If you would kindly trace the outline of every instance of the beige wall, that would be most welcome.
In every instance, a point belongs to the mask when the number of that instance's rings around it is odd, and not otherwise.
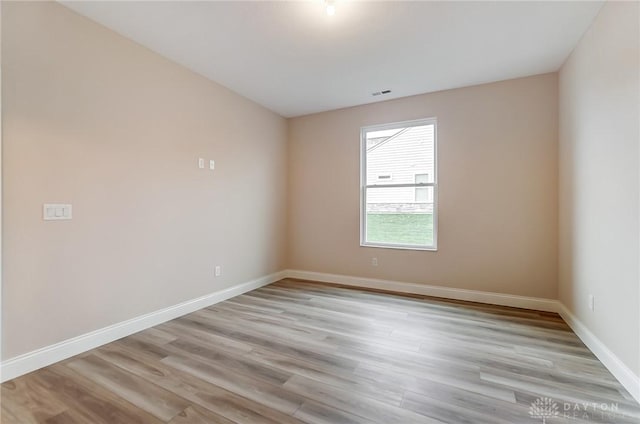
[[[559,79],[560,123],[560,300],[610,349],[636,374],[640,376],[640,346],[639,213],[639,182],[640,100],[639,6],[637,2],[608,2],[562,68]],[[592,312],[588,306],[588,294],[595,294],[595,308]]]
[[[3,157],[4,189],[3,359],[4,359],[285,268],[286,171],[286,121],[277,115],[81,17],[55,3],[3,3],[2,14]],[[41,205],[46,202],[73,203],[73,221],[43,222]],[[197,169],[197,157],[216,159],[216,172]],[[223,277],[213,278],[213,266],[223,265]]]
[[[2,3],[3,244],[3,360],[54,343],[285,268],[341,274],[547,298],[558,297],[558,213],[560,209],[560,300],[633,370],[640,375],[639,216],[639,47],[629,34],[638,34],[638,3],[609,3],[560,72],[560,92],[556,73],[434,93],[286,120],[54,3]],[[361,126],[437,116],[438,120],[439,192],[439,251],[432,252],[359,247],[359,130]],[[41,215],[44,202],[73,203],[73,221],[44,222]],[[196,169],[197,157],[217,160],[216,172]],[[558,113],[560,117],[560,194],[558,190]],[[596,295],[596,311],[588,311],[586,300],[590,292]],[[223,277],[213,278],[213,265],[224,267]],[[370,266],[374,255],[380,266]]]
[[[537,76],[417,96],[301,117],[289,120],[289,267],[295,269],[368,277],[556,299],[557,290],[557,74]],[[359,246],[359,131],[361,126],[401,121],[429,117],[438,117],[439,196],[438,252],[366,248]],[[379,261],[379,267],[370,266],[374,255]]]

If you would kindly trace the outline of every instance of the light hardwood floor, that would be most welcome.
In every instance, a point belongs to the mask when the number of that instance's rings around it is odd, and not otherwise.
[[[2,384],[2,423],[94,423],[202,423],[323,423],[327,424],[350,423],[488,423],[492,424],[541,423],[544,414],[548,423],[640,423],[640,407],[556,314],[413,296],[404,296],[289,280],[284,280],[123,339]],[[548,398],[546,406],[533,410],[530,405],[540,398]]]

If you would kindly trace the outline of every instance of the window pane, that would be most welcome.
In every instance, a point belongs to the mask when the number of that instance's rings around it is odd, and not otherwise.
[[[429,175],[427,174],[416,174],[415,177],[415,183],[429,183]]]
[[[429,198],[429,196],[428,187],[416,187],[415,190],[415,201],[418,202],[423,203],[428,202]]]
[[[436,159],[435,154],[436,120],[434,118],[397,124],[381,125],[363,128],[361,144],[363,161],[362,178],[364,201],[361,222],[363,226],[361,243],[381,247],[436,248],[434,218],[436,214]]]
[[[411,184],[415,182],[433,182],[434,170],[434,124],[424,125],[391,130],[375,131],[367,131],[366,136],[366,185],[397,184]],[[419,181],[415,180],[419,174],[424,180]]]
[[[426,202],[432,202],[432,198],[428,195],[433,191],[429,191],[429,187],[415,187],[415,201],[423,203]],[[429,183],[429,174],[415,174],[415,183]]]
[[[388,188],[370,188],[366,190],[366,241],[372,243],[381,243],[403,245],[433,246],[433,212],[434,208],[433,199],[434,187],[410,187],[402,188],[390,187]],[[416,191],[421,189],[420,200],[416,199],[418,195]]]

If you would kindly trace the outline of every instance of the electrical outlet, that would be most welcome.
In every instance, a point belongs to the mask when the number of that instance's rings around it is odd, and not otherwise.
[[[378,266],[378,259],[377,257],[373,257],[371,260],[371,265],[374,266]]]
[[[218,277],[222,275],[222,267],[218,265],[219,266],[215,266],[215,270],[214,272],[216,277]]]
[[[595,299],[594,295],[590,294],[589,297],[589,309],[592,311],[596,310],[595,309]]]

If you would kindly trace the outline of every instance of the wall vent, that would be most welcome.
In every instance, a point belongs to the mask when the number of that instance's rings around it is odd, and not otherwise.
[[[372,96],[376,96],[385,95],[391,93],[391,90],[387,89],[388,90],[384,90],[375,92],[372,93]]]

